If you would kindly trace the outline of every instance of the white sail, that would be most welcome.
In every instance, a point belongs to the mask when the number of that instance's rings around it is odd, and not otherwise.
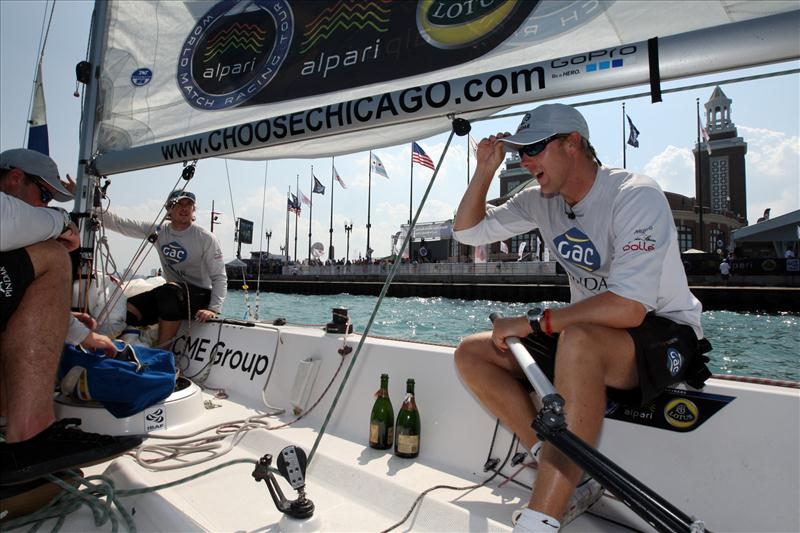
[[[396,2],[245,0],[236,3],[164,1],[146,2],[109,2],[108,33],[102,65],[98,126],[96,131],[97,171],[107,174],[212,156],[245,158],[318,157],[396,144],[449,129],[448,115],[483,116],[508,105],[647,82],[656,71],[649,66],[658,64],[661,80],[800,57],[797,35],[800,13],[796,2],[681,1],[469,2]],[[659,37],[657,55],[646,39]],[[754,21],[745,34],[735,23]]]

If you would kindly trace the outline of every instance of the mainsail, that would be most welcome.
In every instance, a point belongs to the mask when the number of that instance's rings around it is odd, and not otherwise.
[[[449,116],[480,117],[511,105],[552,98],[659,81],[800,57],[798,2],[682,1],[517,1],[467,2],[460,0],[389,1],[333,0],[295,1],[286,0],[190,1],[165,0],[149,2],[109,1],[105,47],[100,64],[101,81],[95,137],[96,170],[108,174],[213,156],[260,159],[326,156],[397,144],[449,130]]]

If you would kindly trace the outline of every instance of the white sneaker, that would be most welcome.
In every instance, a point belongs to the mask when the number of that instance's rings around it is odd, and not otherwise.
[[[593,505],[598,500],[603,496],[604,488],[598,482],[591,478],[586,478],[577,486],[570,499],[566,510],[560,522],[560,526],[564,527]],[[512,525],[516,526],[524,510],[529,509],[527,504],[512,512]]]

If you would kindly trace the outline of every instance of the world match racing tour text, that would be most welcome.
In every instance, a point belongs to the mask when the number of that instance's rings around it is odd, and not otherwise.
[[[461,95],[455,95],[450,81],[443,81],[420,87],[413,87],[400,91],[345,102],[215,130],[201,136],[160,146],[164,161],[180,160],[188,158],[213,156],[217,152],[246,149],[250,147],[265,146],[272,140],[280,140],[303,136],[311,133],[382,120],[387,117],[395,117],[419,113],[424,110],[439,109],[467,102],[475,102],[485,98],[500,99],[509,94],[514,95],[528,93],[545,88],[545,70],[538,66],[493,75],[485,79],[475,78],[465,81]]]

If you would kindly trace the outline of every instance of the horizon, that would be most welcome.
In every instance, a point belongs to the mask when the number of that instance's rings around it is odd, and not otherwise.
[[[297,187],[296,176],[302,176],[299,189],[314,201],[311,243],[309,238],[308,206],[304,205],[297,232],[297,259],[306,259],[309,244],[320,241],[328,249],[330,220],[330,190],[334,188],[333,233],[336,259],[345,257],[346,239],[343,225],[351,221],[350,260],[366,253],[368,151],[336,157],[335,167],[348,189],[331,182],[332,158],[271,160],[267,163],[227,159],[198,160],[196,175],[187,188],[197,194],[197,224],[209,228],[212,200],[222,219],[214,225],[227,263],[235,257],[234,217],[245,218],[254,221],[253,245],[242,245],[242,257],[266,248],[264,231],[272,230],[269,253],[277,254],[285,239],[286,191]],[[772,219],[800,208],[800,77],[796,74],[720,85],[732,102],[731,117],[747,146],[747,219],[751,225],[770,207]],[[652,176],[664,190],[694,198],[694,159],[692,153],[696,139],[696,97],[704,105],[715,86],[666,94],[662,103],[650,104],[649,97],[627,98],[625,111],[639,130],[639,148],[627,147],[627,169]],[[71,95],[75,88],[74,65],[85,57],[91,1],[57,3],[44,57],[43,76],[51,154],[62,174],[75,175],[81,101]],[[24,146],[40,34],[48,2],[0,1],[1,69],[7,74],[0,79],[1,111],[0,150]],[[390,254],[391,238],[408,220],[411,143],[375,150],[388,171],[389,180],[373,178],[370,243],[376,258]],[[179,177],[181,164],[111,176],[111,209],[120,216],[152,221]],[[418,223],[451,219],[467,183],[466,138],[454,138]],[[623,144],[621,101],[579,107],[589,125],[593,144],[606,166],[621,167]],[[800,61],[795,61],[662,83],[664,89],[777,71],[800,68]],[[107,235],[119,269],[125,268],[139,242],[111,232]],[[515,131],[518,117],[473,122],[472,136],[477,140],[498,131]],[[648,88],[640,86],[556,100],[567,105],[640,93]],[[433,171],[414,164],[414,208],[415,212]],[[439,160],[447,138],[445,133],[416,141],[435,162]],[[327,189],[324,196],[311,194],[311,170]],[[150,254],[143,266],[144,274],[160,266],[156,254]],[[498,179],[494,179],[488,197],[499,197]],[[294,260],[294,227],[290,228],[289,253]],[[503,112],[522,112],[530,106],[516,106]],[[262,223],[262,198],[267,197]]]

